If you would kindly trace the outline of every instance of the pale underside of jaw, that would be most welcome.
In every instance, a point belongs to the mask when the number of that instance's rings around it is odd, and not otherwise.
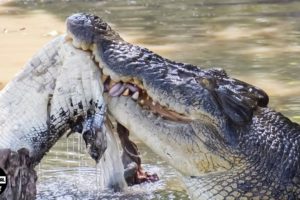
[[[104,100],[108,102],[108,109],[111,115],[115,117],[117,121],[127,128],[130,132],[138,138],[166,161],[179,171],[186,176],[201,176],[209,173],[218,172],[222,172],[230,170],[233,166],[229,161],[211,152],[200,138],[205,139],[200,128],[196,134],[192,124],[182,123],[167,120],[155,115],[149,111],[141,109],[141,106],[135,104],[131,98],[122,96],[122,97],[117,98],[106,95]]]

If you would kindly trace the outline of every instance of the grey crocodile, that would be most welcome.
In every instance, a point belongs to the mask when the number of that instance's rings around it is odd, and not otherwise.
[[[60,36],[52,41],[44,47],[25,65],[23,70],[0,92],[0,167],[5,170],[9,178],[8,185],[0,199],[35,199],[36,187],[35,183],[37,179],[34,168],[55,143],[66,133],[70,134],[74,132],[82,133],[87,145],[89,153],[93,159],[100,163],[100,158],[106,154],[111,153],[112,145],[117,145],[106,121],[106,106],[103,99],[103,85],[100,80],[101,72],[92,60],[89,53],[74,48],[70,43],[66,42],[64,36]],[[108,186],[117,189],[125,188],[124,170],[116,167],[105,171],[111,175],[107,181]],[[116,155],[113,160],[118,166],[122,166],[122,162],[120,156]]]
[[[102,81],[106,89],[104,93],[110,115],[125,129],[138,137],[154,151],[178,170],[192,199],[295,199],[300,199],[300,173],[299,169],[300,149],[300,126],[279,113],[268,107],[268,95],[262,90],[239,80],[229,77],[223,69],[205,69],[195,66],[172,61],[164,58],[145,48],[133,45],[123,40],[105,21],[94,15],[80,13],[70,16],[67,20],[67,33],[75,47],[92,52],[95,60],[103,72]]]

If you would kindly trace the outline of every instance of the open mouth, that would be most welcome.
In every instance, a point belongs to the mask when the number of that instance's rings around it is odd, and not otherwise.
[[[191,119],[185,115],[181,114],[169,109],[165,106],[160,105],[158,102],[154,101],[152,97],[148,95],[147,90],[143,89],[143,84],[139,81],[134,80],[125,82],[121,81],[117,82],[113,80],[112,80],[110,76],[106,74],[102,75],[102,77],[104,85],[104,92],[107,92],[111,97],[126,96],[130,97],[138,104],[139,104],[142,109],[145,110],[152,112],[154,114],[159,116],[164,119],[177,122],[187,122],[191,121]]]
[[[104,88],[104,94],[113,98],[124,97],[131,98],[139,107],[141,109],[150,113],[163,120],[185,124],[191,122],[192,120],[189,116],[179,113],[156,101],[149,95],[142,82],[142,81],[135,78],[122,77],[118,76],[113,72],[104,64],[102,64],[101,59],[94,45],[87,45],[86,43],[80,42],[69,34],[66,38],[67,40],[71,40],[74,47],[91,52],[93,56],[93,60],[97,63],[101,71],[101,78]],[[159,179],[157,175],[146,172],[142,169],[140,154],[136,144],[129,139],[129,131],[116,120],[116,128],[114,129],[118,134],[123,151],[122,159],[125,170],[124,175],[128,185],[139,184],[143,182],[153,182]]]
[[[65,39],[71,39],[73,45],[77,48],[87,51],[91,51],[94,60],[100,68],[102,72],[102,76],[101,79],[104,85],[104,93],[107,93],[109,96],[114,97],[122,96],[131,97],[136,103],[140,105],[143,110],[149,111],[155,115],[159,116],[163,119],[178,122],[186,123],[192,121],[190,117],[183,114],[179,113],[156,101],[154,99],[147,91],[144,86],[142,81],[132,77],[123,77],[119,76],[108,68],[105,64],[102,64],[101,59],[97,50],[96,45],[93,44],[89,45],[87,43],[80,41],[74,37],[70,32]]]

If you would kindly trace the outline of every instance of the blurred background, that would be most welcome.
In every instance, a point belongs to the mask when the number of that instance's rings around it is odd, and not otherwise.
[[[13,77],[33,54],[52,38],[65,32],[64,22],[66,17],[75,12],[87,12],[96,14],[103,17],[127,41],[147,48],[167,58],[181,62],[187,62],[204,68],[219,67],[223,68],[232,76],[253,84],[265,90],[270,95],[270,106],[286,115],[296,122],[300,122],[300,61],[299,57],[300,49],[300,1],[294,0],[147,0],[130,0],[84,1],[68,0],[56,1],[52,0],[22,1],[0,0],[0,89]],[[95,176],[95,164],[87,156],[80,137],[75,135],[68,139],[61,140],[42,162],[38,168],[39,178],[39,199],[93,199],[97,198],[118,199],[188,199],[174,170],[156,156],[146,147],[138,142],[142,153],[142,158],[147,169],[160,175],[161,181],[154,183],[131,187],[128,194],[113,194],[109,192],[97,191]]]

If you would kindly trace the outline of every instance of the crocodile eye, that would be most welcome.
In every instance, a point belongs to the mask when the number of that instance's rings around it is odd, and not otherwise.
[[[212,89],[213,91],[216,87],[216,83],[214,79],[209,77],[205,78],[200,77],[202,78],[197,78],[196,81],[203,87],[211,91]]]

